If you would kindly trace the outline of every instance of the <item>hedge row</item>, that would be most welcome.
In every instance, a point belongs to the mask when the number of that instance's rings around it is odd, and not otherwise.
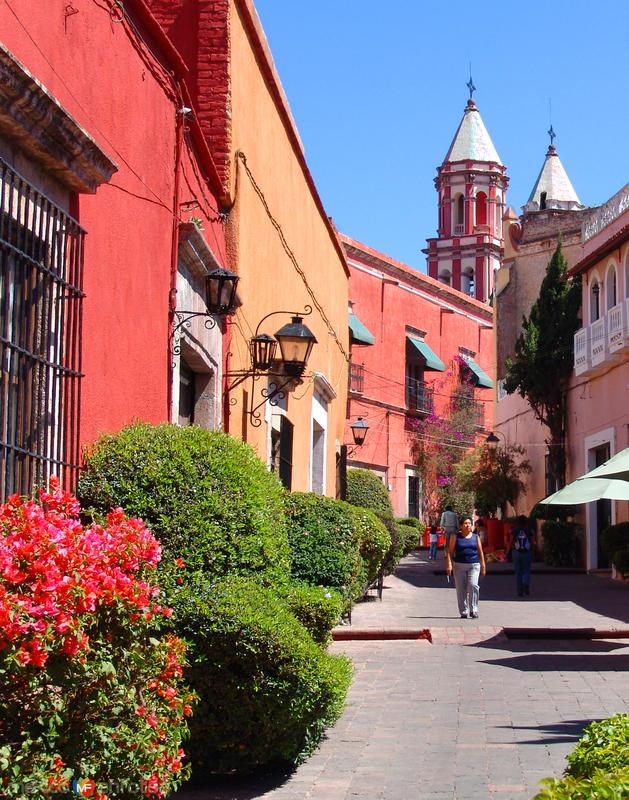
[[[601,546],[605,554],[608,558],[623,575],[629,573],[629,522],[624,522],[609,526],[602,532],[601,541]]]
[[[583,800],[583,798],[598,798],[608,800],[621,800],[629,796],[629,714],[617,714],[611,718],[591,723],[585,730],[574,751],[567,756],[568,765],[563,778],[543,780],[544,788],[535,796],[534,800]]]
[[[343,598],[345,610],[363,594],[365,586],[375,578],[391,543],[391,539],[386,529],[373,512],[354,507],[347,503],[311,494],[293,493],[287,499],[289,523],[289,539],[292,555],[292,574],[295,579],[311,585],[321,585],[338,590]]]
[[[378,496],[369,500],[368,477],[358,495],[376,511],[309,494],[288,495],[250,447],[224,434],[191,427],[132,425],[115,436],[102,437],[87,456],[79,487],[80,498],[97,519],[115,505],[145,520],[161,542],[164,556],[159,577],[174,612],[173,625],[190,643],[188,679],[199,696],[199,708],[190,721],[192,762],[195,770],[247,771],[261,764],[279,760],[299,761],[317,745],[325,727],[338,717],[350,677],[346,660],[324,653],[333,625],[382,567],[385,558],[391,566],[405,546],[395,527],[386,490],[379,481]]]
[[[319,742],[326,727],[333,724],[340,714],[351,676],[351,666],[347,659],[326,653],[271,588],[263,587],[256,579],[233,575],[215,583],[198,575],[175,595],[179,631],[192,643],[187,678],[199,697],[199,705],[190,723],[191,739],[188,745],[197,777],[200,771],[210,772],[250,771],[263,764],[279,760],[297,763],[313,751]]]

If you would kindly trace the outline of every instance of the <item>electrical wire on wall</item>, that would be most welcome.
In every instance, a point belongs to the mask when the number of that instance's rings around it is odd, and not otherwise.
[[[264,194],[255,179],[248,165],[245,154],[241,151],[237,151],[236,158],[241,161],[253,188],[260,200],[271,223],[278,234],[282,246],[298,274],[301,278],[314,305],[324,322],[330,334],[343,355],[346,362],[350,360],[349,356],[338,336],[335,329],[309,283],[305,273],[296,258],[286,239],[282,227],[272,214]]]

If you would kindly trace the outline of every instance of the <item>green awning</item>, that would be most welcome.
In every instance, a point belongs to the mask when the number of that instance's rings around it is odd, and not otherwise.
[[[351,340],[356,343],[360,344],[373,345],[375,342],[375,338],[363,323],[358,318],[353,312],[349,312],[349,326],[351,334]]]
[[[492,380],[479,365],[470,358],[466,356],[461,356],[477,379],[477,386],[484,388],[493,388],[494,384]]]
[[[444,364],[441,360],[428,345],[425,341],[415,338],[411,336],[407,336],[407,339],[420,355],[425,359],[426,365],[426,369],[431,370],[444,372],[446,368]]]

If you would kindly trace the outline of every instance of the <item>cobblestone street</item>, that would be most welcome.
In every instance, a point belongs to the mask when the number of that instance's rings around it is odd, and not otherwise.
[[[629,631],[629,587],[598,576],[534,571],[531,597],[524,600],[515,597],[514,578],[507,565],[492,565],[481,587],[480,620],[462,620],[458,616],[454,591],[440,571],[442,560],[433,568],[422,551],[405,558],[395,575],[386,579],[383,601],[364,602],[354,609],[351,631],[380,632],[430,628],[433,640],[336,641],[332,651],[348,653],[355,665],[355,676],[344,715],[317,752],[292,774],[185,790],[177,796],[189,800],[244,800],[248,798],[339,800],[410,800],[470,800],[532,798],[541,778],[560,775],[565,766],[565,755],[572,750],[587,722],[626,710],[629,693],[629,638],[533,639],[507,638],[502,628],[587,629],[619,634]]]

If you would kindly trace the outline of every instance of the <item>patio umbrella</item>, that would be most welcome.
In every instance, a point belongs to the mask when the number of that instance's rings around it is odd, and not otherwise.
[[[583,476],[583,479],[611,478],[623,481],[629,481],[629,448],[625,448],[602,464]]]
[[[599,499],[622,500],[629,500],[629,481],[607,478],[590,478],[591,473],[569,484],[540,502],[544,505],[573,505],[591,502]]]

